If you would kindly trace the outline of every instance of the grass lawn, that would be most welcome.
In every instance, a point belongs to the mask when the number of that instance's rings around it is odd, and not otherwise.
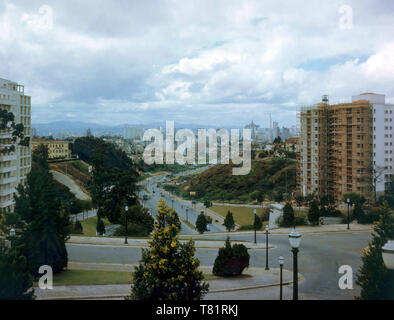
[[[254,210],[255,208],[251,207],[247,207],[217,206],[213,206],[209,208],[224,217],[226,216],[228,211],[230,211],[233,215],[234,219],[237,224],[241,226],[244,225],[252,225],[254,222]],[[257,211],[256,211],[258,215],[260,214],[262,209],[260,208],[256,208]]]
[[[72,285],[94,285],[117,284],[131,284],[132,276],[132,272],[122,271],[109,271],[87,270],[80,270],[73,269],[67,270],[53,276],[53,286]],[[204,274],[204,279],[207,280],[219,279],[220,277],[210,274]],[[38,285],[38,283],[34,283],[34,287]]]
[[[96,236],[97,216],[93,217],[91,217],[82,221],[80,221],[82,225],[83,229],[83,234],[75,234],[78,236],[87,236],[91,237]],[[103,220],[105,226],[110,225],[110,223],[105,217]]]
[[[75,161],[70,161],[70,164],[80,171],[88,175],[90,175],[89,170],[89,164],[81,160],[73,160]]]
[[[183,222],[193,230],[196,230],[196,227],[190,222],[183,219],[181,219],[182,221]]]

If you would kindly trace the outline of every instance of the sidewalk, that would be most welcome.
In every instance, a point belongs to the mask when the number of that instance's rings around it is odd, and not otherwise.
[[[35,294],[38,300],[52,300],[57,299],[61,300],[78,299],[121,299],[130,294],[130,284],[121,284],[119,285],[95,285],[73,286],[56,286],[51,290],[42,290],[35,287]],[[209,293],[214,293],[238,291],[272,287],[279,286],[279,269],[275,268],[266,271],[264,268],[252,267],[244,270],[243,275],[233,278],[223,278],[206,281],[210,284]],[[69,262],[69,269],[99,270],[130,271],[134,270],[134,265],[93,264],[77,263]],[[292,272],[287,270],[283,270],[283,285],[288,285],[292,283]],[[212,266],[201,266],[199,269],[207,274],[212,274]],[[299,282],[303,281],[303,276],[299,274]]]
[[[124,244],[124,238],[95,237],[91,237],[71,236],[67,243],[72,244],[78,244],[101,245],[119,246],[142,247],[148,247],[148,242],[152,239],[136,239],[128,238],[128,244]],[[225,240],[195,240],[195,248],[222,248],[225,244]],[[250,242],[236,241],[231,241],[232,244],[241,244],[245,245],[249,249],[264,249],[266,248],[265,244],[261,243],[254,244]],[[184,243],[188,241],[188,239],[180,239],[180,243]],[[269,250],[270,249],[275,247],[272,245],[268,245]]]
[[[347,230],[347,224],[337,224],[318,226],[296,226],[296,230],[301,234],[316,234],[330,232],[373,232],[373,225],[363,225],[355,223],[350,223],[350,230]],[[289,234],[294,228],[273,228],[269,230],[269,234]],[[244,235],[251,234],[255,231],[236,231],[229,233],[230,236],[235,235]],[[198,235],[201,237],[214,236],[223,235],[223,233],[209,233],[211,234],[206,234]],[[257,231],[257,234],[265,234],[265,231]]]

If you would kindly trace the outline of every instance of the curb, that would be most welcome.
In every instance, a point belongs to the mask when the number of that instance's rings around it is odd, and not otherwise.
[[[67,242],[67,244],[74,245],[91,245],[102,246],[123,247],[144,248],[150,247],[148,246],[150,245],[140,244],[120,244],[102,243],[82,242]],[[196,249],[218,249],[223,248],[223,246],[195,246]],[[263,247],[254,247],[252,244],[251,246],[246,248],[249,250],[266,250],[265,246]],[[268,250],[274,249],[277,247],[273,245],[268,245]]]
[[[123,298],[127,296],[123,294],[114,294],[112,295],[105,295],[83,296],[69,296],[57,297],[47,298],[49,297],[41,298],[36,299],[38,300],[81,300],[90,299]],[[260,285],[245,287],[235,288],[221,289],[209,291],[208,294],[211,293],[218,293],[231,292],[249,290],[265,288],[271,287],[278,286],[281,284],[279,283],[271,283],[273,284],[268,284]],[[282,283],[283,286],[292,284],[294,282],[292,281],[288,281]]]

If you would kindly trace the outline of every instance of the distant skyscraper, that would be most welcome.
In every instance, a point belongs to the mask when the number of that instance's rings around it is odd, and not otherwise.
[[[140,126],[135,126],[125,125],[124,130],[124,138],[126,139],[135,140],[141,140],[144,133],[144,127],[139,125]]]

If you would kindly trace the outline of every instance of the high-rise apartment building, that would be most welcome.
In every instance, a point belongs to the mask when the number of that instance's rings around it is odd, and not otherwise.
[[[298,166],[297,179],[299,190],[304,196],[314,194],[320,197],[325,196],[330,196],[337,202],[341,202],[344,193],[354,192],[363,195],[366,199],[373,200],[376,191],[377,195],[384,192],[386,183],[392,179],[394,173],[393,166],[393,117],[394,105],[385,104],[385,95],[369,94],[354,95],[351,103],[329,105],[327,96],[323,96],[323,102],[315,105],[301,108],[299,114],[300,136],[298,147]]]
[[[124,130],[124,138],[127,139],[134,140],[138,140],[142,139],[144,132],[144,127],[140,125],[135,126],[125,125]]]
[[[13,195],[18,184],[26,182],[26,175],[30,172],[31,166],[31,148],[29,147],[16,145],[14,152],[0,152],[0,208],[13,211],[14,203]],[[0,79],[0,110],[5,110],[14,114],[16,124],[23,124],[24,128],[24,133],[26,137],[30,137],[31,115],[31,97],[24,94],[24,86],[12,81]],[[8,130],[4,130],[0,132],[0,150],[6,150],[5,148],[9,147],[15,143],[11,139],[13,134]]]

